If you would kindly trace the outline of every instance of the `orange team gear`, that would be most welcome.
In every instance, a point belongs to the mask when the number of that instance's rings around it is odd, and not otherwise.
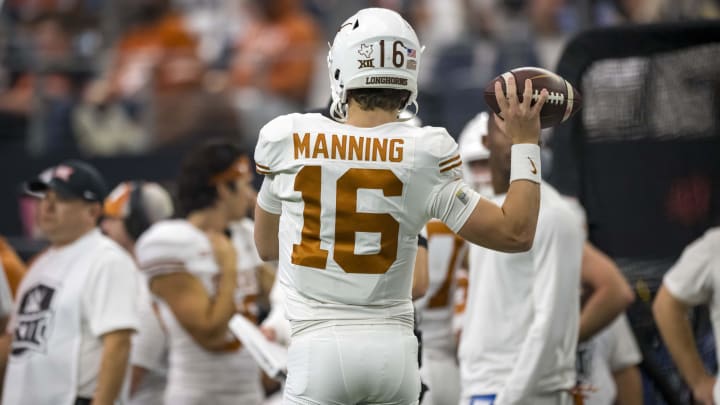
[[[13,249],[7,242],[5,238],[0,237],[0,261],[4,270],[13,298],[15,298],[16,292],[19,285],[27,270],[25,265]]]

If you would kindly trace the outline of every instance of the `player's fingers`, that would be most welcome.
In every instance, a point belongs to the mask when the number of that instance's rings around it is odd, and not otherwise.
[[[539,115],[542,108],[546,102],[549,96],[547,89],[542,89],[539,94],[538,98],[535,105],[532,108],[532,112],[531,110],[532,115]]]
[[[506,111],[508,108],[508,101],[503,92],[500,80],[495,81],[495,97],[501,112]]]
[[[507,75],[506,82],[507,95],[508,103],[509,107],[517,106],[518,103],[517,98],[517,89],[514,75],[510,74],[511,75]]]
[[[521,105],[524,111],[531,111],[532,97],[533,93],[532,82],[530,79],[526,79],[524,84],[523,99]]]
[[[497,114],[493,114],[493,117],[497,126],[501,131],[502,133],[506,133],[506,124],[504,120],[499,116]]]

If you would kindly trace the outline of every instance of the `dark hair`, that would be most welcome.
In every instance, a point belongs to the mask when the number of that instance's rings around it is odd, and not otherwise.
[[[215,204],[218,197],[216,187],[212,182],[212,177],[228,169],[239,157],[248,155],[241,148],[232,143],[224,141],[213,141],[204,144],[187,155],[183,161],[177,182],[178,192],[178,209],[182,215],[187,215],[194,211],[210,207]],[[229,183],[229,187],[235,187]]]
[[[348,100],[353,99],[358,103],[361,109],[366,111],[376,109],[376,108],[389,111],[394,111],[401,110],[406,105],[411,93],[407,90],[379,88],[366,88],[362,89],[356,89],[348,90],[347,95]]]

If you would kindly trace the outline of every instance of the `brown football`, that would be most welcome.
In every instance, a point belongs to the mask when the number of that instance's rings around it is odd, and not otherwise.
[[[582,101],[580,93],[566,80],[553,72],[544,69],[533,67],[521,67],[502,74],[491,81],[485,89],[484,94],[485,101],[491,110],[502,117],[495,95],[494,82],[500,81],[504,94],[506,90],[506,78],[513,74],[515,78],[519,100],[522,101],[525,79],[531,79],[533,88],[533,103],[543,88],[548,90],[549,96],[541,111],[541,127],[546,128],[554,126],[566,121],[581,108]]]

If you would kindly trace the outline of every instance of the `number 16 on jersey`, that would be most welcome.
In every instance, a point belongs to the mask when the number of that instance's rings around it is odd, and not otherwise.
[[[397,258],[399,231],[399,223],[392,215],[385,213],[369,213],[357,212],[357,195],[359,189],[380,189],[385,197],[401,197],[403,190],[403,182],[389,169],[371,169],[351,168],[338,179],[336,183],[334,244],[333,255],[335,261],[346,273],[375,274],[383,274],[388,270]],[[321,248],[320,234],[321,230],[321,212],[323,204],[327,205],[333,202],[321,200],[322,168],[317,166],[303,166],[295,178],[294,189],[301,193],[304,204],[302,234],[300,244],[294,244],[291,260],[293,264],[324,270],[327,266],[328,250]],[[380,233],[380,249],[378,253],[362,255],[355,254],[356,232]]]

